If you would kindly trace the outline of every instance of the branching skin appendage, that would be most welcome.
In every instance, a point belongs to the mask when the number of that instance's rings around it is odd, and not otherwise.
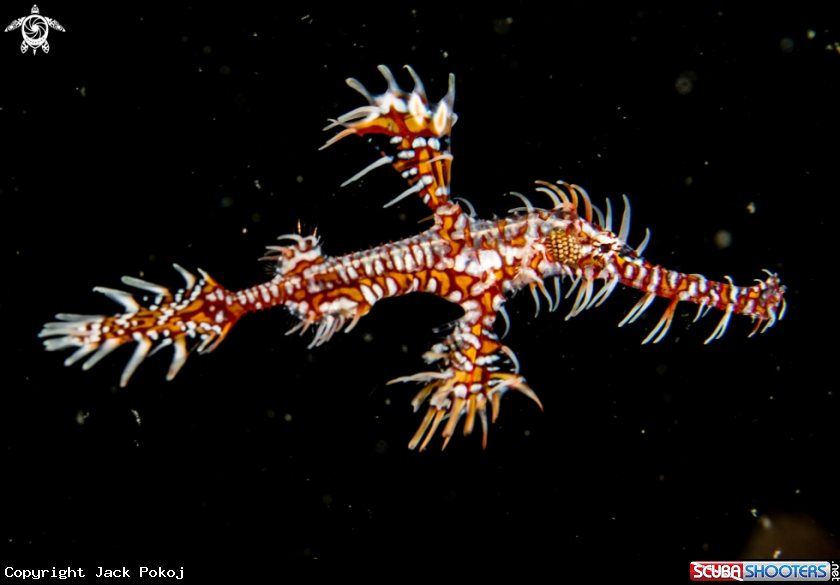
[[[415,412],[427,403],[426,415],[408,447],[424,450],[441,424],[444,448],[463,416],[463,433],[469,436],[479,418],[486,448],[489,407],[492,422],[498,417],[502,394],[515,389],[543,406],[520,373],[516,355],[495,335],[494,324],[499,313],[509,326],[505,297],[528,286],[539,311],[541,294],[553,313],[560,303],[560,282],[567,276],[574,281],[566,296],[578,291],[566,320],[604,302],[620,284],[646,293],[618,325],[635,322],[657,296],[671,300],[662,317],[642,343],[660,342],[669,330],[678,301],[698,304],[697,320],[713,308],[723,315],[705,343],[722,337],[733,314],[746,315],[756,323],[750,335],[773,326],[785,313],[784,289],[776,273],[748,288],[674,271],[650,263],[641,256],[649,240],[649,231],[638,248],[629,247],[630,207],[626,196],[618,234],[612,232],[613,206],[606,199],[606,214],[593,205],[586,191],[574,184],[537,182],[537,190],[552,199],[551,209],[536,208],[519,193],[524,205],[499,220],[477,220],[471,205],[464,201],[469,213],[450,196],[449,185],[452,160],[448,137],[458,117],[453,113],[455,78],[449,76],[449,91],[438,104],[430,104],[417,74],[406,66],[416,85],[409,94],[399,88],[387,67],[378,67],[388,83],[387,92],[373,97],[355,78],[347,84],[364,96],[369,103],[335,119],[326,129],[341,129],[324,147],[351,135],[382,135],[387,143],[379,159],[345,183],[352,182],[379,166],[392,165],[408,182],[409,188],[385,206],[415,194],[433,211],[434,226],[414,237],[338,257],[323,256],[317,236],[282,235],[283,246],[270,246],[264,259],[276,262],[275,275],[270,281],[239,292],[228,291],[202,270],[199,278],[175,264],[186,284],[177,291],[127,276],[123,283],[155,295],[152,303],[142,307],[130,293],[104,288],[94,288],[122,305],[125,312],[112,316],[60,314],[40,332],[47,350],[75,348],[65,365],[87,358],[82,367],[87,370],[119,346],[133,341],[137,345],[120,379],[124,387],[142,360],[167,345],[175,351],[167,377],[170,381],[182,367],[191,349],[204,353],[214,351],[242,315],[282,305],[300,320],[287,334],[314,332],[309,348],[325,343],[338,331],[350,332],[379,299],[417,292],[433,293],[463,307],[464,315],[452,325],[446,337],[423,356],[436,368],[389,382],[420,382],[424,385],[412,402]],[[553,280],[554,298],[546,287]]]

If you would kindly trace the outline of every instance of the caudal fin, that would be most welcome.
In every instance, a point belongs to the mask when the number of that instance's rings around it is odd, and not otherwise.
[[[200,270],[200,279],[176,264],[175,268],[185,280],[185,287],[174,292],[167,288],[128,275],[122,278],[123,283],[154,295],[148,307],[141,306],[131,293],[99,286],[92,290],[104,294],[124,307],[125,312],[111,316],[60,313],[55,316],[58,321],[45,324],[38,336],[45,339],[43,343],[48,351],[76,348],[75,352],[64,361],[69,366],[85,358],[82,368],[88,370],[114,350],[127,343],[137,343],[136,347],[121,376],[120,385],[124,388],[136,369],[144,359],[164,347],[172,346],[174,352],[166,380],[172,380],[184,364],[191,350],[196,349],[201,353],[211,352],[218,346],[241,315],[240,307],[236,304],[234,311],[229,305],[227,291],[205,272]]]

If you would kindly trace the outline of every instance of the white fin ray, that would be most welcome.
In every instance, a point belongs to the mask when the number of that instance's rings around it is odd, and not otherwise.
[[[438,136],[442,136],[445,132],[448,126],[450,129],[457,121],[457,116],[454,112],[455,86],[455,76],[450,73],[448,81],[448,90],[443,99],[438,103],[433,115],[432,122],[432,129]]]
[[[576,315],[576,311],[581,301],[583,296],[585,295],[585,290],[586,286],[585,284],[581,285],[572,307],[572,308],[565,318],[567,320]]]
[[[539,297],[536,291],[536,285],[532,283],[529,287],[535,302],[536,307],[535,318],[539,316],[540,308],[540,302]]]
[[[421,80],[415,71],[412,67],[406,64],[404,67],[410,74],[414,82],[414,87],[411,93],[415,93],[422,98],[424,102],[428,102],[424,86]]]
[[[770,307],[768,310],[769,319],[767,323],[762,329],[761,333],[763,333],[769,328],[773,326],[777,322],[777,317],[774,308]]]
[[[339,141],[344,138],[348,136],[353,134],[357,134],[357,130],[352,127],[343,130],[334,136],[327,140],[327,142],[318,149],[323,150]]]
[[[388,90],[392,93],[401,93],[402,91],[395,79],[392,73],[388,67],[384,65],[378,65],[377,68],[386,80],[388,84]]]
[[[173,343],[173,357],[168,371],[166,377],[166,381],[171,381],[177,374],[183,366],[188,356],[188,351],[186,347],[186,341],[185,337],[181,336],[175,339]]]
[[[120,383],[120,387],[125,387],[133,374],[137,368],[148,355],[153,342],[147,337],[144,336],[137,340],[137,345],[133,354],[129,361],[126,365],[121,376]]]
[[[623,200],[625,205],[620,229],[618,237],[622,242],[626,242],[630,231],[631,211],[630,203],[626,195],[622,195]]]
[[[549,311],[554,313],[559,306],[561,299],[561,285],[559,276],[556,276],[553,278],[555,290],[556,301],[554,305]]]
[[[535,183],[542,186],[535,188],[536,191],[545,193],[555,201],[555,196],[558,196],[564,205],[571,205],[571,202],[568,197],[567,194],[553,184],[543,181],[535,181]],[[556,207],[560,207],[559,203]]]
[[[380,113],[379,107],[374,106],[362,106],[342,115],[335,119],[327,126],[322,129],[323,132],[339,126],[344,126],[349,122],[360,120],[375,119]]]
[[[620,279],[616,274],[605,286],[606,291],[600,301],[593,305],[597,307],[604,303],[609,297],[615,289],[617,285],[620,281]]]
[[[89,343],[82,346],[64,361],[64,366],[71,366],[97,349],[98,345],[99,344]]]
[[[525,205],[525,207],[529,213],[532,213],[536,210],[528,198],[522,194],[514,191],[510,191],[507,195],[515,196],[521,199]]]
[[[604,283],[597,293],[593,295],[590,301],[582,310],[587,310],[595,305],[601,297],[605,294],[609,287],[610,281]]]
[[[641,256],[645,250],[650,240],[650,230],[647,228],[645,228],[646,233],[645,237],[639,246],[636,250],[637,254]]]
[[[575,278],[574,277],[572,285],[567,293],[566,292],[565,298],[568,299],[574,291],[575,289],[578,285],[582,277],[582,273]]]
[[[732,311],[730,307],[728,307],[724,314],[717,326],[710,336],[704,343],[704,345],[709,343],[713,340],[721,338],[725,332],[732,314]]]
[[[593,281],[587,279],[585,285],[581,285],[573,307],[569,314],[566,316],[565,320],[578,315],[588,303],[591,298],[593,290]]]
[[[552,201],[553,205],[553,209],[557,209],[561,206],[561,202],[556,193],[553,191],[544,187],[539,187],[534,190],[543,193],[550,197]]]
[[[655,297],[654,293],[645,293],[639,300],[625,317],[617,326],[622,327],[628,322],[632,323],[642,314],[653,301]]]
[[[200,354],[205,353],[210,345],[217,339],[218,335],[216,332],[212,331],[203,335],[203,339],[199,346],[195,350]]]
[[[169,346],[173,343],[173,339],[170,337],[166,337],[156,344],[149,353],[147,357],[152,357],[162,349]]]
[[[510,327],[510,320],[506,309],[503,304],[499,309],[499,312],[505,320],[506,326],[505,332],[500,338],[504,338],[509,333]]]
[[[98,332],[87,328],[88,323],[52,322],[44,324],[42,331],[38,333],[38,338],[62,336],[68,336],[76,338],[89,337],[99,334]],[[53,339],[44,341],[45,344],[52,342],[54,346],[58,340]]]
[[[554,301],[546,289],[543,282],[532,283],[531,288],[532,292],[536,298],[536,293],[533,287],[537,287],[547,300],[549,304],[549,311],[554,305]],[[537,315],[539,312],[539,302],[537,302]]]
[[[100,321],[106,318],[104,315],[88,315],[68,313],[59,313],[54,316],[60,321],[64,321],[78,323],[84,323]]]
[[[278,240],[290,239],[296,242],[299,246],[303,246],[305,243],[305,238],[298,234],[285,234],[277,237],[277,241]],[[274,249],[274,247],[266,247],[269,249]]]
[[[386,385],[390,385],[403,382],[422,382],[445,379],[451,376],[451,373],[447,372],[434,372],[431,371],[427,372],[423,372],[407,376],[402,376],[386,382]]]
[[[84,343],[77,337],[73,337],[71,333],[62,333],[63,337],[54,338],[45,340],[43,344],[48,351],[57,351],[72,347],[78,347]],[[97,347],[94,343],[93,348]]]
[[[468,214],[470,218],[476,218],[476,212],[474,207],[471,202],[464,198],[460,197],[453,197],[452,200],[457,201],[463,202],[469,209],[469,213]]]
[[[193,288],[197,280],[197,278],[191,273],[179,265],[174,263],[173,262],[173,266],[178,272],[185,281],[185,289],[189,290]]]
[[[137,313],[141,308],[140,306],[131,294],[120,290],[103,287],[96,287],[92,290],[105,295],[112,300],[120,304],[130,313]]]
[[[520,365],[517,357],[513,351],[507,346],[501,345],[500,349],[505,353],[510,360],[514,367],[514,373],[517,374],[520,372]]]
[[[602,226],[602,228],[605,224],[605,219],[601,209],[594,205],[592,205],[592,209],[593,209],[598,219],[598,225]]]
[[[349,179],[343,182],[339,187],[344,187],[359,179],[371,171],[375,169],[393,162],[393,157],[387,156],[382,156],[377,160],[363,169],[363,170],[357,173]]]
[[[642,342],[642,345],[647,344],[657,333],[661,328],[661,332],[652,342],[656,344],[667,334],[672,322],[677,301],[673,300],[664,313],[655,327]]]
[[[171,297],[171,293],[169,289],[163,286],[159,285],[131,276],[123,276],[121,280],[124,284],[149,292],[156,295],[167,297]]]
[[[101,343],[94,354],[82,365],[82,369],[86,371],[90,369],[94,366],[101,360],[124,343],[124,341],[117,338],[110,338]]]
[[[363,96],[367,100],[370,105],[375,105],[375,100],[362,83],[354,78],[346,78],[346,84],[350,87],[355,90]]]
[[[423,190],[426,186],[422,180],[418,180],[416,184],[409,188],[398,196],[387,203],[383,205],[383,208],[387,208],[395,204],[409,196],[413,194],[418,193]]]

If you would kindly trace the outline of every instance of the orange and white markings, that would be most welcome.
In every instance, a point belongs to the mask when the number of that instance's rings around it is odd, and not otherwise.
[[[380,158],[342,184],[347,185],[380,167],[390,165],[407,180],[409,188],[385,205],[393,205],[414,194],[433,211],[434,226],[418,235],[365,250],[334,257],[324,255],[318,236],[297,233],[280,236],[281,245],[268,246],[262,259],[275,263],[275,274],[269,281],[237,292],[227,290],[202,270],[197,277],[175,264],[186,285],[177,291],[133,277],[123,277],[123,283],[153,296],[141,302],[128,292],[102,287],[94,289],[121,305],[123,312],[113,316],[60,313],[39,332],[47,350],[76,349],[64,362],[68,366],[85,359],[82,367],[88,370],[116,348],[132,342],[136,346],[119,382],[125,386],[139,365],[159,349],[172,346],[172,360],[166,378],[171,380],[183,366],[192,348],[204,354],[215,350],[241,316],[281,305],[299,320],[286,334],[311,332],[309,347],[319,347],[340,331],[350,332],[379,300],[419,292],[434,294],[462,307],[464,315],[446,327],[446,337],[422,356],[434,369],[390,381],[424,383],[412,402],[415,411],[426,405],[426,414],[408,446],[424,450],[440,427],[445,448],[462,418],[464,435],[471,434],[478,420],[486,448],[489,424],[499,416],[502,394],[516,390],[542,405],[521,374],[517,357],[493,331],[499,314],[509,329],[511,323],[504,306],[507,296],[528,287],[539,315],[541,296],[547,300],[550,313],[559,308],[562,279],[572,279],[565,298],[575,295],[567,320],[605,302],[619,284],[645,293],[618,325],[633,323],[660,297],[670,300],[661,318],[641,343],[657,343],[664,339],[674,319],[679,301],[698,304],[697,321],[713,308],[723,313],[705,344],[723,336],[733,315],[748,315],[756,324],[749,336],[771,327],[786,314],[785,289],[776,273],[747,287],[674,271],[650,262],[641,256],[651,238],[649,230],[636,250],[627,243],[630,232],[630,206],[626,195],[618,234],[613,232],[613,208],[607,199],[602,213],[582,187],[559,180],[556,184],[538,181],[536,191],[552,203],[548,209],[535,206],[525,195],[511,193],[524,204],[502,219],[480,220],[467,200],[468,213],[449,195],[452,158],[449,137],[457,118],[454,112],[455,77],[450,74],[446,96],[436,104],[430,103],[415,71],[405,66],[416,84],[410,93],[400,89],[388,68],[379,66],[389,88],[375,97],[353,78],[346,83],[363,95],[369,103],[331,121],[326,129],[339,129],[324,147],[353,134],[370,138],[386,138]]]

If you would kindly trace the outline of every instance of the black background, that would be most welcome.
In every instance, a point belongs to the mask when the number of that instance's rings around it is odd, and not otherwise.
[[[599,3],[428,4],[285,5],[282,9],[239,2],[219,6],[97,10],[68,3],[38,5],[68,30],[49,32],[50,54],[19,54],[20,31],[0,35],[2,157],[0,167],[4,240],[3,539],[11,558],[29,552],[45,567],[78,550],[70,564],[164,563],[198,574],[219,563],[269,567],[287,558],[467,559],[632,557],[655,560],[731,559],[740,555],[838,556],[836,488],[837,403],[832,293],[836,279],[831,221],[837,194],[836,102],[840,54],[825,47],[839,39],[822,14],[793,9],[757,12],[724,2],[677,9],[638,4],[608,9]],[[35,334],[56,312],[116,313],[117,307],[91,287],[119,287],[122,274],[180,287],[172,262],[204,269],[231,290],[268,279],[259,257],[277,235],[318,226],[326,254],[340,254],[416,234],[429,210],[413,198],[385,211],[380,207],[406,187],[393,171],[379,170],[346,189],[338,186],[377,157],[372,147],[352,137],[320,153],[326,120],[365,103],[343,80],[355,76],[376,94],[384,90],[379,63],[389,64],[405,89],[412,85],[403,63],[415,67],[433,101],[443,96],[449,71],[457,75],[453,189],[486,218],[520,204],[504,192],[530,193],[535,179],[583,184],[599,206],[626,193],[633,204],[632,246],[653,230],[647,258],[671,268],[747,285],[765,268],[779,272],[789,291],[786,321],[748,341],[749,319],[734,317],[725,338],[704,347],[720,313],[693,324],[694,307],[683,307],[668,337],[656,347],[639,345],[666,306],[660,300],[633,326],[615,327],[641,294],[621,288],[604,306],[564,322],[571,301],[535,319],[531,295],[521,294],[507,303],[513,326],[507,339],[546,412],[518,393],[509,392],[483,452],[479,432],[418,454],[405,448],[422,416],[410,412],[415,387],[385,382],[426,369],[420,355],[439,339],[431,328],[458,317],[460,310],[433,296],[416,295],[380,303],[349,335],[339,334],[324,347],[306,350],[309,339],[283,336],[293,319],[279,310],[244,318],[213,355],[191,357],[175,381],[166,383],[167,351],[145,362],[125,390],[116,387],[130,349],[121,349],[88,373],[60,364],[66,355],[46,354]],[[29,12],[27,3],[3,3],[2,25]],[[720,250],[713,239],[721,229],[732,233],[732,246]]]

